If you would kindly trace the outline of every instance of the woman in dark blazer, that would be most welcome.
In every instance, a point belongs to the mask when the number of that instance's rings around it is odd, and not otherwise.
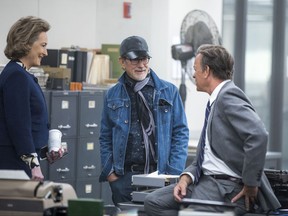
[[[47,36],[46,32],[50,29],[50,25],[46,21],[36,17],[28,16],[20,19],[12,26],[7,36],[7,44],[4,52],[6,56],[10,61],[3,70],[0,76],[0,169],[20,170],[24,170],[32,179],[40,181],[44,179],[39,162],[39,152],[42,147],[47,145],[49,131],[48,114],[45,99],[36,77],[27,71],[33,66],[39,66],[43,57],[47,55]]]

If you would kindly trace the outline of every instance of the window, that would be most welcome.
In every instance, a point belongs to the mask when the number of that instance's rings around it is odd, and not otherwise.
[[[245,44],[243,51],[244,61],[235,58],[235,61],[244,62],[244,66],[242,71],[240,70],[241,75],[240,79],[234,75],[236,84],[238,80],[242,85],[244,90],[251,100],[256,110],[263,121],[269,133],[269,151],[282,151],[282,165],[277,168],[288,169],[288,155],[283,153],[288,151],[288,135],[287,131],[288,125],[288,69],[283,70],[285,63],[274,56],[273,55],[273,38],[279,38],[285,33],[273,30],[273,19],[282,19],[283,15],[276,12],[274,16],[273,12],[275,5],[281,6],[286,3],[275,0],[247,0],[243,1],[231,0],[223,0],[223,45],[235,56],[239,51],[236,44]],[[243,10],[246,17],[244,26],[236,26],[236,15],[239,10]],[[236,31],[240,28],[245,28],[239,30],[246,33],[244,38],[239,38],[235,44]],[[288,23],[286,18],[286,36],[285,40],[288,41]],[[279,108],[279,112],[273,108],[279,104],[284,106]],[[244,4],[243,8],[237,6],[237,4]],[[240,72],[236,68],[235,74]],[[285,47],[287,53],[288,49],[287,44]],[[288,59],[288,55],[285,59],[286,62]],[[275,91],[273,88],[279,88]],[[279,68],[276,67],[280,64]],[[272,71],[272,65],[274,66]],[[245,78],[241,81],[241,78]],[[278,92],[280,94],[274,94]]]

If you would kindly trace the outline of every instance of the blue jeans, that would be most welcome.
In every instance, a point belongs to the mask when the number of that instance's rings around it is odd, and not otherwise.
[[[136,172],[128,171],[130,172],[125,172],[125,175],[119,177],[116,181],[110,182],[109,182],[112,193],[112,199],[115,206],[118,206],[118,203],[127,202],[131,201],[132,199],[132,198],[131,194],[133,190],[132,181],[132,175],[141,174],[143,174],[143,172]]]

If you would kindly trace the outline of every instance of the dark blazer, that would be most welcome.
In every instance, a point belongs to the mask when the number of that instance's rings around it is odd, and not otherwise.
[[[45,99],[42,91],[35,76],[29,73],[20,65],[14,61],[10,61],[3,70],[0,76],[0,169],[10,169],[25,170],[27,174],[31,177],[31,172],[29,168],[20,158],[21,155],[35,152],[39,153],[40,148],[47,145],[49,129],[48,116]]]
[[[260,188],[259,198],[261,205],[265,210],[270,209],[276,209],[280,207],[280,205],[271,188],[263,171],[267,149],[268,135],[264,125],[254,109],[252,104],[241,89],[236,86],[231,80],[223,86],[212,106],[208,121],[208,137],[213,153],[219,158],[224,161],[227,166],[240,176],[242,176],[242,180],[245,185],[252,186],[259,186]],[[183,171],[191,172],[195,176],[196,160],[194,160],[192,164]]]

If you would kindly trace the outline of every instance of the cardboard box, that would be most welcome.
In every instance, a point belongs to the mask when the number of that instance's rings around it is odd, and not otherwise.
[[[71,69],[69,68],[52,67],[51,67],[42,67],[44,71],[44,73],[50,74],[49,75],[50,78],[67,79],[68,79],[70,83],[71,79]]]
[[[46,83],[46,89],[57,90],[68,90],[70,89],[71,75],[71,69],[69,68],[51,67],[42,67],[44,71],[44,73],[49,75],[49,76]]]

